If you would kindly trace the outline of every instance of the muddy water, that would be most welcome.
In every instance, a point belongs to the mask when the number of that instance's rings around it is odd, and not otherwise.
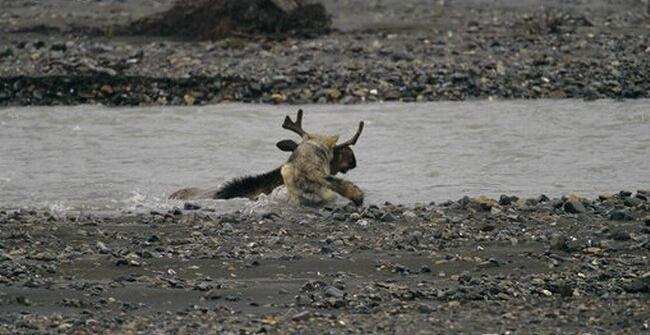
[[[389,201],[409,204],[458,198],[462,196],[511,194],[533,196],[543,193],[557,195],[573,192],[589,195],[650,186],[650,100],[620,102],[608,101],[587,102],[568,100],[554,101],[531,101],[400,104],[378,104],[351,106],[305,105],[305,128],[311,131],[339,132],[344,139],[353,132],[359,119],[368,125],[355,149],[359,166],[346,176],[366,190],[369,203]],[[288,157],[273,146],[277,140],[296,137],[279,127],[284,115],[297,110],[292,106],[233,105],[184,108],[141,108],[111,109],[95,106],[32,108],[10,108],[0,110],[0,207],[43,206],[61,209],[114,209],[179,205],[165,200],[170,192],[186,186],[215,186],[232,177],[263,172],[279,165]],[[210,202],[216,208],[237,208],[245,200]]]

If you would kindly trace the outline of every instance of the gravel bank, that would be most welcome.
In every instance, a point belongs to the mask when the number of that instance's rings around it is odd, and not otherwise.
[[[388,204],[378,207],[301,210],[270,207],[252,214],[220,214],[201,209],[158,212],[103,215],[96,213],[62,215],[43,210],[13,209],[0,210],[0,333],[94,333],[98,330],[115,331],[202,333],[210,331],[241,333],[323,333],[332,329],[338,333],[390,332],[407,334],[417,330],[432,333],[500,333],[511,332],[647,333],[650,319],[649,296],[650,215],[649,192],[622,192],[593,199],[575,197],[522,199],[504,195],[500,199],[476,198],[410,207]]]
[[[31,15],[35,9],[19,2],[7,3],[9,19],[0,28],[0,105],[44,105],[98,103],[109,105],[187,105],[225,102],[300,103],[357,103],[379,101],[423,101],[477,99],[544,98],[624,99],[650,97],[650,42],[649,38],[650,20],[632,3],[604,5],[598,1],[580,5],[559,5],[552,1],[544,8],[498,1],[489,6],[473,1],[451,2],[442,7],[437,1],[417,1],[407,6],[386,0],[372,5],[336,1],[327,5],[334,14],[335,33],[313,39],[288,39],[284,40],[227,38],[219,41],[183,41],[141,36],[114,36],[108,27],[112,24],[122,24],[149,13],[135,1],[126,1],[111,11],[95,12],[83,6],[60,20]],[[168,2],[149,7],[149,12],[163,10]]]

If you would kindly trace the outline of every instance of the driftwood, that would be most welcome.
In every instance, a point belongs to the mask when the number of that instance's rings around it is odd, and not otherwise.
[[[230,36],[255,35],[272,35],[277,36],[292,35],[309,37],[329,32],[331,19],[322,4],[308,2],[304,0],[178,0],[168,11],[138,20],[127,27],[124,33],[131,34],[143,34],[180,37],[188,39],[217,39]]]

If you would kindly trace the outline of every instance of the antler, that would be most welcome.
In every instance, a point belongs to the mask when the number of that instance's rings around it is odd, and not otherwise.
[[[356,144],[356,143],[362,132],[364,126],[364,122],[362,120],[359,124],[358,129],[355,135],[349,140],[340,144],[337,144],[335,148],[340,148],[350,146]]]
[[[294,123],[288,115],[287,115],[282,125],[282,128],[293,131],[302,137],[306,134],[307,134],[302,128],[302,119],[303,113],[302,109],[299,109],[297,113],[297,117],[295,122]]]

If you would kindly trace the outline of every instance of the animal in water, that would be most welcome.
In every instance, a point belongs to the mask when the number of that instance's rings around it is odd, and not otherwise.
[[[299,110],[295,122],[287,115],[282,127],[298,134],[303,139],[293,151],[287,162],[283,164],[280,170],[284,184],[287,188],[290,199],[296,203],[309,206],[318,206],[331,201],[335,198],[336,193],[350,200],[358,206],[363,204],[364,194],[360,188],[350,181],[332,175],[331,163],[337,150],[350,147],[356,143],[364,127],[364,123],[360,122],[356,133],[350,140],[337,144],[339,135],[325,135],[306,132],[302,127],[303,110]]]
[[[282,165],[268,172],[257,175],[239,177],[229,181],[220,187],[206,189],[193,187],[180,189],[170,195],[170,199],[188,200],[199,199],[221,199],[244,198],[255,199],[262,194],[269,194],[276,188],[285,184],[281,172]],[[356,157],[350,145],[337,147],[333,151],[333,157],[329,164],[329,169],[331,176],[340,173],[346,174],[349,170],[356,168]],[[298,148],[299,144],[292,140],[288,140],[277,141],[276,146],[282,151],[289,152],[293,152]],[[300,112],[301,117],[302,119],[302,112]]]

